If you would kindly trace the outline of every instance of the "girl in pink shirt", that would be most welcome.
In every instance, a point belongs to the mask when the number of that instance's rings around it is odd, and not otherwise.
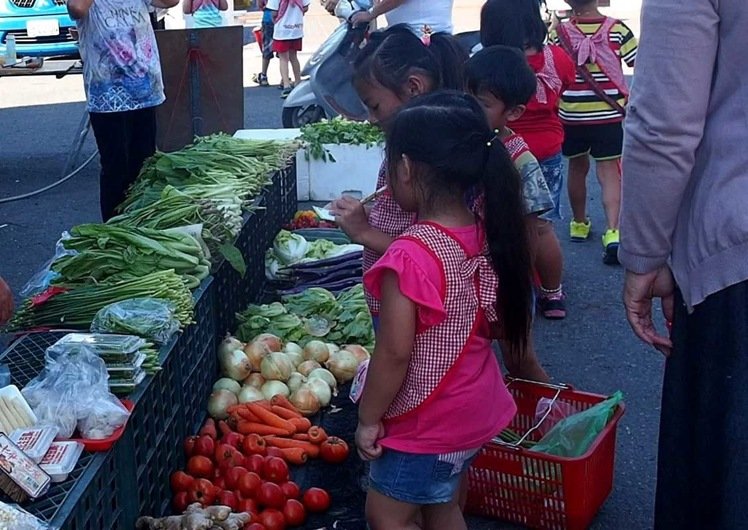
[[[371,461],[370,488],[367,498],[367,520],[372,530],[411,528],[419,520],[426,529],[466,529],[459,505],[460,482],[476,451],[508,425],[517,409],[505,385],[490,341],[500,335],[518,356],[525,349],[531,317],[531,293],[530,256],[524,217],[520,178],[503,144],[489,128],[481,107],[471,96],[442,90],[415,100],[398,113],[387,135],[387,176],[392,197],[404,211],[414,213],[419,220],[394,241],[364,277],[365,285],[381,303],[380,326],[361,401],[356,441],[361,457]],[[466,204],[465,194],[474,188],[484,193],[487,211],[494,212],[483,221],[476,218]]]

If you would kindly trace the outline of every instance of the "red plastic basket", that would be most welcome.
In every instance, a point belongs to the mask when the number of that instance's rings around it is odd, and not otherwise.
[[[469,471],[469,486],[466,513],[500,519],[516,523],[532,528],[554,530],[582,530],[588,528],[596,514],[610,493],[613,480],[617,424],[624,412],[624,405],[619,405],[611,420],[584,456],[575,458],[557,457],[498,443],[489,443],[480,450]],[[518,412],[510,426],[516,433],[525,434],[536,425],[535,412],[539,399],[548,398],[572,405],[579,411],[585,410],[607,398],[604,396],[577,391],[567,388],[514,380],[507,386],[517,402]],[[534,431],[528,438],[536,441],[541,436]]]

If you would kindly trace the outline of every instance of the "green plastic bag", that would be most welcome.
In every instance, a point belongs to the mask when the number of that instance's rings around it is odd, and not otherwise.
[[[578,457],[584,455],[611,419],[618,404],[623,401],[623,393],[619,391],[606,400],[586,410],[562,419],[530,450],[547,454],[564,457]]]

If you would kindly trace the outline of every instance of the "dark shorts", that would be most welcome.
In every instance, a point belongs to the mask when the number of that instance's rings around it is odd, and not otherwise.
[[[273,43],[274,23],[262,23],[262,57],[265,59],[269,59],[273,58],[274,54],[273,49]]]
[[[273,40],[272,50],[277,53],[283,53],[291,51],[302,51],[302,39],[296,39],[292,40]]]
[[[565,137],[563,147],[563,155],[568,158],[574,158],[590,154],[595,160],[613,160],[621,157],[623,144],[623,126],[621,121],[616,123],[564,126]]]
[[[554,221],[562,219],[561,206],[561,192],[563,188],[563,158],[559,152],[558,154],[543,160],[538,161],[555,205],[555,208],[538,216],[547,221]]]

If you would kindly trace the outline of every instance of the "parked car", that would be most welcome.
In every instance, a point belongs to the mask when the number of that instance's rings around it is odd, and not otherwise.
[[[45,57],[74,55],[78,53],[78,47],[76,38],[70,30],[76,25],[67,13],[66,0],[0,0],[0,54],[4,54],[8,35],[15,35],[17,56],[41,56]]]

